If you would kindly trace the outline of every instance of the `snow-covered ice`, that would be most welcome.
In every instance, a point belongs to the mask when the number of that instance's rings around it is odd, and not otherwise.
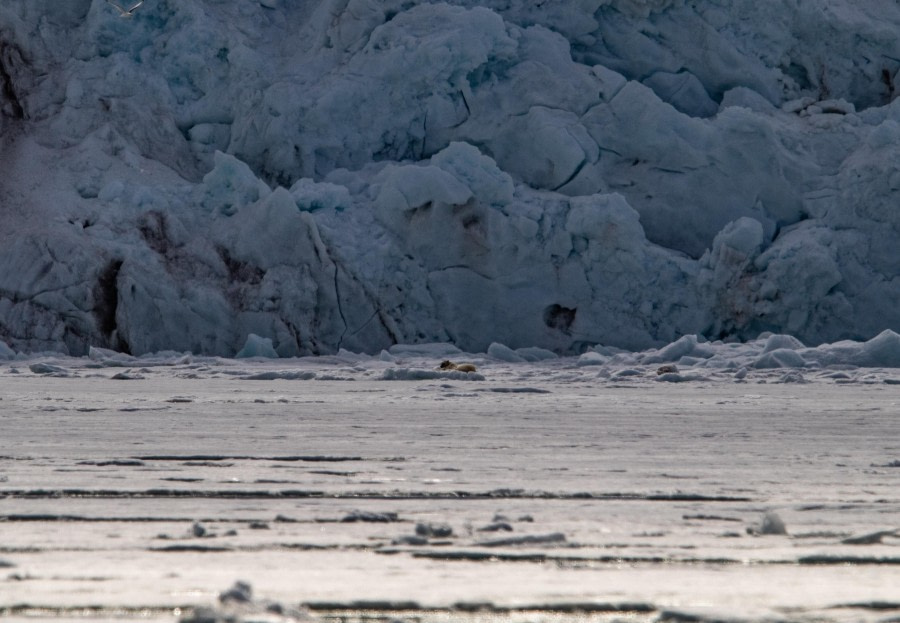
[[[0,614],[14,621],[40,619],[243,620],[361,621],[373,616],[406,621],[766,621],[883,622],[900,612],[896,589],[900,583],[897,415],[900,411],[899,336],[887,333],[865,343],[845,342],[809,347],[788,336],[772,334],[746,344],[706,342],[693,335],[658,349],[632,353],[604,347],[582,356],[513,360],[516,350],[497,344],[490,353],[466,353],[447,343],[397,347],[387,357],[346,352],[326,357],[223,359],[168,352],[135,357],[94,349],[89,357],[19,356],[0,363],[3,446],[0,461]],[[478,373],[438,370],[445,357],[477,365]],[[802,365],[789,368],[775,353],[794,353]]]

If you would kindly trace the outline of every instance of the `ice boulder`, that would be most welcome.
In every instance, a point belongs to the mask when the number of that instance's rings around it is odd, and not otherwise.
[[[763,226],[759,221],[749,217],[742,217],[725,226],[716,236],[711,249],[704,253],[699,262],[701,269],[697,282],[698,288],[706,296],[713,314],[713,324],[710,332],[717,335],[744,328],[753,319],[757,287],[752,278],[753,261],[757,258],[765,241]]]
[[[589,351],[580,355],[576,363],[577,367],[594,366],[600,366],[606,364],[609,360],[609,358],[595,351]]]
[[[396,239],[395,243],[412,259],[429,272],[429,276],[439,277],[431,273],[450,267],[473,268],[479,276],[488,277],[490,265],[486,258],[496,249],[495,241],[490,239],[491,234],[498,233],[492,225],[501,216],[497,210],[477,200],[471,189],[454,175],[431,163],[423,166],[411,165],[387,167],[376,180],[384,180],[373,205],[380,227],[386,228]],[[476,300],[476,296],[473,290],[469,299]],[[489,278],[486,285],[494,287]],[[432,291],[431,296],[437,298],[437,293]]]
[[[165,259],[139,249],[122,263],[116,275],[116,305],[109,342],[117,345],[117,349],[134,354],[142,354],[170,349],[175,346],[184,351],[225,356],[233,354],[236,337],[234,312],[214,279],[189,281],[189,287],[184,287],[177,277],[166,270]]]
[[[7,360],[14,359],[16,354],[4,341],[0,340],[0,359],[5,359]]]
[[[749,530],[751,534],[770,535],[788,535],[785,523],[778,514],[773,511],[767,511],[763,516],[760,524],[758,528],[752,528]]]
[[[123,353],[118,352],[114,350],[91,346],[88,351],[88,356],[90,360],[105,367],[126,366],[134,365],[137,360],[133,356]]]
[[[805,222],[779,236],[778,240],[756,258],[752,268],[762,274],[755,280],[743,280],[747,284],[758,289],[754,313],[770,326],[779,327],[780,331],[807,341],[806,332],[815,333],[814,327],[827,323],[837,328],[837,323],[850,321],[851,311],[838,287],[844,279],[836,257],[835,233],[816,225],[807,226]]]
[[[643,358],[642,363],[647,364],[652,364],[668,362],[676,362],[685,357],[691,357],[697,359],[703,359],[711,357],[715,354],[715,350],[708,345],[700,342],[696,335],[685,335],[674,342]]]
[[[763,349],[763,353],[768,353],[772,351],[780,349],[797,350],[804,348],[804,344],[798,339],[789,335],[777,334],[768,336]]]
[[[857,355],[851,359],[853,364],[870,367],[900,367],[900,335],[891,330],[885,330],[875,337],[862,344]]]
[[[639,215],[628,203],[622,195],[615,193],[572,198],[564,227],[569,234],[597,242],[598,252],[604,255],[613,254],[616,250],[633,251],[640,247],[645,238]]]
[[[683,71],[678,73],[664,72],[657,72],[642,81],[648,86],[663,100],[673,105],[678,110],[693,117],[709,117],[715,115],[719,106],[712,100],[701,82],[690,72]]]
[[[600,90],[599,95],[601,100],[607,103],[629,82],[624,76],[602,65],[596,65],[592,67],[592,72],[598,80]]]
[[[747,217],[742,217],[726,225],[716,237],[713,243],[713,255],[718,257],[721,261],[728,263],[739,262],[754,258],[758,253],[765,240],[763,226],[757,220]]]
[[[745,87],[735,87],[725,92],[719,107],[723,109],[729,107],[736,106],[747,108],[756,112],[767,114],[771,114],[775,108],[771,102],[756,91]]]
[[[511,119],[506,128],[489,144],[498,162],[506,170],[534,188],[547,189],[559,189],[572,180],[585,166],[598,161],[600,150],[596,142],[588,133],[576,115],[570,112],[536,106],[523,116]]]
[[[214,158],[214,168],[204,176],[203,180],[200,203],[208,210],[217,212],[229,216],[235,213],[243,207],[256,201],[266,196],[271,192],[268,186],[256,176],[246,163],[231,155],[216,151]]]
[[[806,367],[807,363],[805,359],[798,353],[794,350],[787,348],[778,348],[763,354],[754,361],[753,367],[760,369],[769,368],[799,368]]]
[[[487,350],[487,354],[491,357],[498,360],[513,363],[519,363],[527,360],[514,350],[502,344],[500,344],[495,342],[490,344]]]
[[[815,166],[795,156],[785,144],[793,141],[795,128],[782,128],[766,115],[747,108],[735,106],[722,109],[714,118],[702,119],[683,114],[659,98],[648,86],[632,81],[623,86],[608,104],[593,107],[579,119],[596,143],[602,147],[603,155],[598,164],[601,179],[615,181],[615,187],[641,215],[648,240],[699,258],[726,224],[743,216],[753,217],[762,223],[767,237],[771,238],[778,226],[795,223],[803,217],[801,190],[789,180],[815,175]]]
[[[453,142],[447,147],[430,158],[432,164],[450,173],[467,186],[478,200],[489,204],[502,206],[510,203],[513,198],[514,186],[513,181],[509,174],[502,171],[493,159],[483,154],[475,147],[469,144],[460,142]]]
[[[319,265],[324,258],[316,251],[317,237],[316,226],[309,213],[298,210],[294,196],[282,187],[278,187],[264,199],[251,204],[230,218],[218,218],[211,227],[210,237],[216,242],[221,254],[228,254],[225,262],[238,270],[263,271],[280,266]]]
[[[271,338],[266,338],[252,333],[248,335],[243,348],[234,356],[237,358],[277,358],[279,357],[273,346],[273,342]]]
[[[289,190],[295,201],[298,208],[303,211],[313,212],[321,209],[336,210],[343,210],[350,206],[352,201],[348,188],[335,184],[322,182],[318,183],[309,178],[300,178]]]
[[[433,207],[438,210],[466,204],[473,197],[471,189],[460,181],[457,177],[443,169],[433,165],[421,166],[408,165],[388,167],[382,174],[383,181],[378,195],[375,200],[375,207],[380,218],[388,227],[400,229],[408,225],[417,213],[424,214]]]

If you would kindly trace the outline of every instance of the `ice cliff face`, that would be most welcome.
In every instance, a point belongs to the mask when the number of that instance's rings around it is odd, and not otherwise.
[[[745,339],[767,329],[795,335],[807,343],[866,338],[900,325],[900,111],[894,84],[900,63],[900,5],[870,0],[579,0],[574,2],[293,0],[147,0],[128,20],[102,0],[5,0],[0,7],[0,215],[0,339],[17,349],[84,353],[91,344],[139,354],[167,348],[233,356],[250,332],[270,338],[281,356],[349,349],[372,352],[394,343],[447,341],[480,352],[492,342],[576,352],[596,343],[639,349],[692,333]]]

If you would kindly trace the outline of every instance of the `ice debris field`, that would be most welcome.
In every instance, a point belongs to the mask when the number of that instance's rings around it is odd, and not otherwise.
[[[308,380],[318,378],[314,366],[356,361],[361,367],[349,369],[347,380],[420,380],[445,378],[472,381],[485,381],[477,366],[486,363],[542,363],[551,367],[575,370],[588,367],[587,373],[603,381],[643,375],[649,370],[655,370],[657,381],[745,380],[749,370],[766,370],[785,373],[784,382],[805,382],[806,376],[835,379],[844,382],[881,382],[893,385],[900,374],[900,351],[900,334],[887,330],[865,342],[845,341],[808,347],[791,335],[764,333],[758,338],[744,343],[709,341],[701,336],[687,335],[661,348],[635,352],[596,345],[577,357],[562,357],[546,349],[530,347],[516,349],[494,342],[481,354],[466,353],[451,343],[395,345],[377,355],[370,355],[343,350],[332,356],[314,356],[281,360],[269,339],[251,333],[234,359],[198,356],[188,352],[163,351],[137,357],[107,349],[91,347],[86,358],[62,357],[61,361],[71,361],[78,368],[141,368],[192,363],[196,360],[225,365],[234,375],[241,376],[241,360],[252,362],[255,373],[242,377],[248,380]],[[47,362],[61,357],[54,353],[18,353],[0,340],[0,363],[5,361],[17,371],[16,361],[37,375],[70,376],[67,366]],[[450,358],[461,359],[472,364],[470,369],[461,372]],[[334,380],[329,373],[323,380]]]

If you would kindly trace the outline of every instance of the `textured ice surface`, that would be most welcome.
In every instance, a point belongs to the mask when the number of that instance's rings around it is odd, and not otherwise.
[[[748,344],[705,344],[693,339],[643,353],[590,352],[606,363],[580,367],[575,356],[520,363],[436,346],[396,350],[396,361],[352,353],[286,360],[202,358],[171,353],[133,358],[95,349],[85,358],[43,356],[0,362],[0,616],[5,621],[349,621],[546,623],[790,622],[885,623],[900,614],[900,523],[897,368],[860,368],[846,362],[899,339],[889,334],[867,343],[841,343],[811,349],[779,334]],[[794,352],[807,363],[803,368],[757,368],[747,365],[765,353]],[[479,377],[433,370],[444,357],[477,363]],[[387,370],[433,372],[397,380],[384,380]],[[838,363],[816,366],[827,353]],[[662,365],[679,371],[657,374]]]
[[[636,350],[668,344],[685,335],[749,340],[766,331],[794,335],[806,344],[869,339],[900,324],[897,190],[900,186],[900,120],[894,82],[900,63],[900,9],[896,4],[842,0],[689,3],[678,0],[583,0],[568,3],[344,0],[239,2],[147,0],[127,19],[100,0],[5,0],[0,7],[0,198],[4,226],[0,238],[0,339],[16,351],[86,354],[91,346],[138,354],[167,349],[233,357],[252,334],[270,340],[278,357],[353,351],[376,353],[398,343],[452,342],[469,351],[487,351],[492,343],[575,355],[599,344]],[[792,356],[772,351],[760,365],[783,365]]]

